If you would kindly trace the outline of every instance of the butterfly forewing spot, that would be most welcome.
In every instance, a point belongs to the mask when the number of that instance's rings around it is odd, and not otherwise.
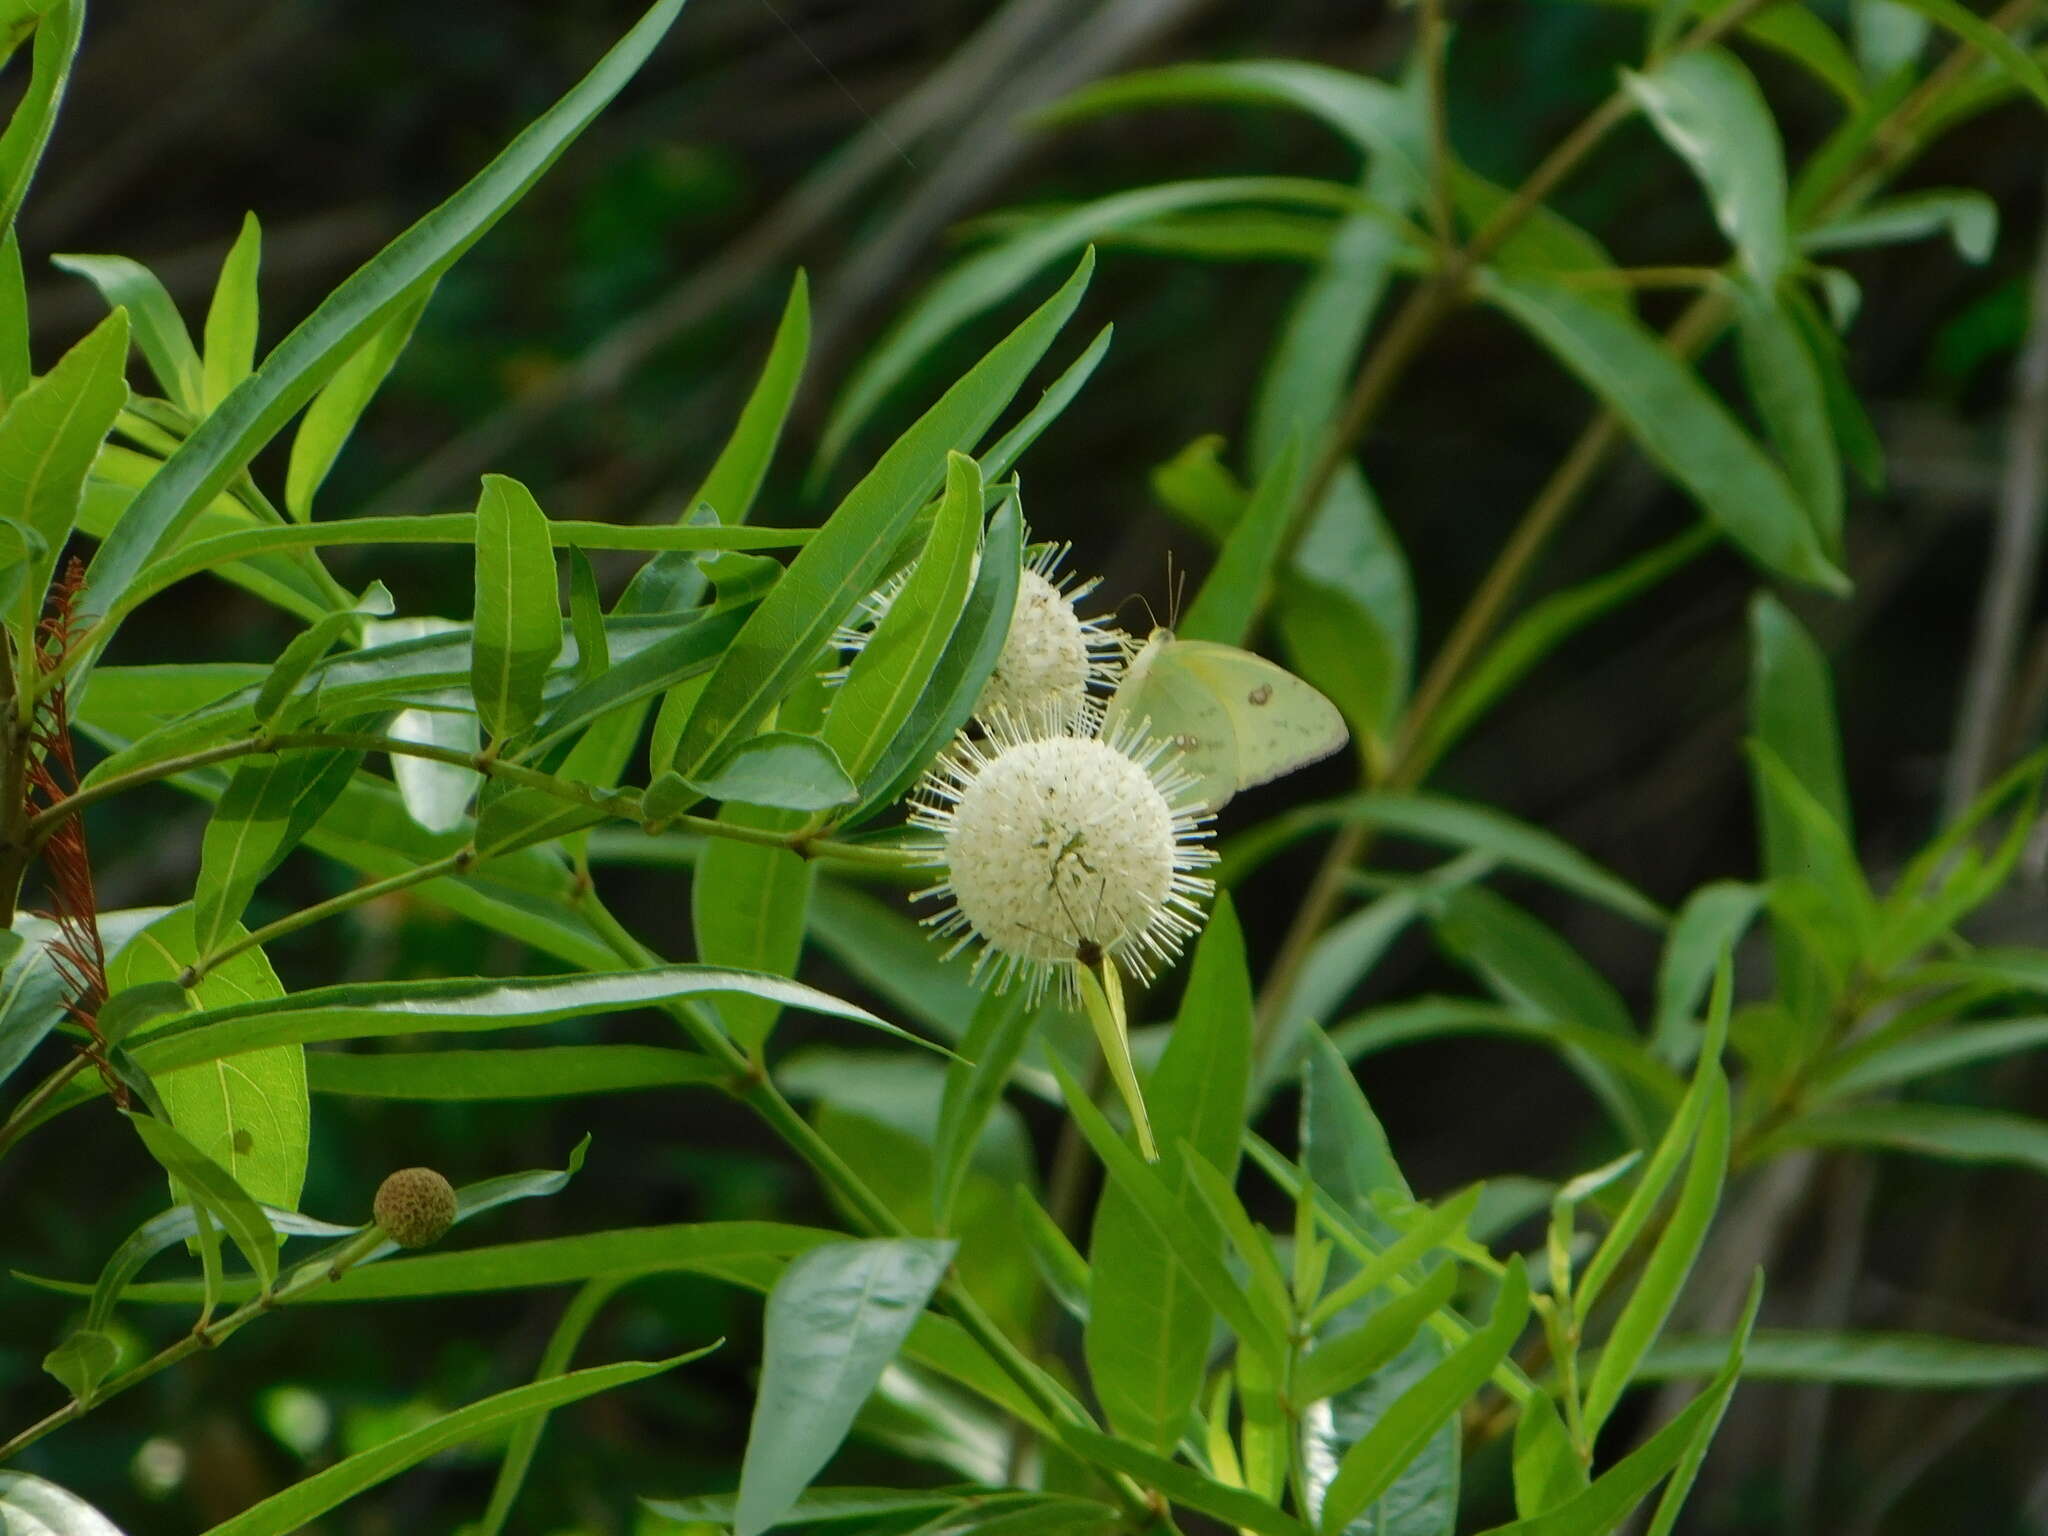
[[[1273,695],[1272,685],[1268,683],[1262,683],[1249,691],[1247,695],[1247,702],[1254,706],[1262,706],[1268,703]]]

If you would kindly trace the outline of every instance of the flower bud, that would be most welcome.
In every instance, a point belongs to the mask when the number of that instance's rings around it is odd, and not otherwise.
[[[410,1167],[393,1172],[381,1183],[372,1205],[375,1221],[401,1248],[423,1248],[436,1242],[451,1228],[457,1213],[457,1196],[451,1184],[437,1171],[424,1167]]]

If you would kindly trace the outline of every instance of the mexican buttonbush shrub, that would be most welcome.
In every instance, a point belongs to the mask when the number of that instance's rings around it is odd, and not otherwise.
[[[1982,193],[1889,189],[1931,138],[2015,93],[2048,100],[2023,5],[1984,19],[1945,0],[1913,0],[1914,49],[1857,60],[1822,15],[1786,1],[1654,6],[1609,98],[1509,188],[1461,164],[1446,117],[1444,10],[1423,0],[1399,80],[1279,59],[1184,65],[1099,81],[1048,111],[1039,130],[1169,106],[1301,115],[1357,151],[1356,178],[1193,178],[981,218],[973,247],[902,311],[834,398],[813,480],[849,486],[820,518],[758,502],[807,362],[811,311],[799,274],[724,448],[667,523],[552,518],[547,488],[487,473],[469,511],[373,516],[336,505],[326,479],[448,271],[642,68],[682,9],[663,0],[493,161],[261,349],[262,226],[252,214],[227,255],[197,337],[155,275],[119,254],[57,258],[106,298],[106,319],[37,374],[14,221],[84,32],[79,0],[42,0],[4,33],[25,86],[0,147],[0,706],[0,1074],[10,1090],[0,1147],[24,1178],[76,1186],[83,1170],[36,1160],[43,1126],[90,1118],[125,1178],[148,1168],[161,1210],[125,1234],[77,1203],[97,1274],[10,1241],[11,1282],[74,1299],[20,1424],[0,1425],[0,1526],[73,1534],[112,1530],[54,1450],[81,1417],[252,1328],[312,1328],[315,1309],[546,1288],[565,1297],[532,1377],[329,1460],[213,1528],[240,1536],[297,1531],[451,1446],[489,1445],[497,1479],[465,1530],[513,1529],[550,1410],[682,1371],[727,1343],[684,1333],[657,1358],[573,1367],[583,1335],[621,1287],[697,1276],[766,1297],[751,1433],[725,1486],[610,1489],[647,1529],[1090,1532],[1233,1529],[1270,1536],[1673,1531],[1742,1378],[1964,1385],[2048,1375],[2040,1351],[1923,1336],[1758,1328],[1762,1273],[1701,1259],[1726,1227],[1723,1197],[1793,1150],[1822,1147],[2048,1168],[2048,1130],[2013,1113],[1911,1097],[1915,1080],[2048,1037],[2009,1003],[2048,979],[2039,953],[1973,948],[1956,930],[2011,878],[2033,821],[2045,759],[2018,762],[1885,883],[1858,861],[1826,661],[1789,602],[1843,593],[1849,479],[1882,474],[1882,451],[1843,366],[1856,289],[1831,252],[1941,234],[1978,259],[1996,232]],[[1547,654],[1720,546],[1754,569],[1748,740],[1760,869],[1661,904],[1539,826],[1426,787],[1436,766]],[[1295,262],[1300,288],[1234,432],[1161,449],[1152,492],[1212,556],[1170,624],[1127,635],[1097,578],[1031,531],[1019,463],[1083,396],[1112,333],[1082,339],[1091,273],[1109,259]],[[564,1196],[539,1239],[509,1240],[498,1208],[571,1190],[586,1149],[457,1187],[432,1167],[348,1169],[353,1205],[302,1210],[316,1126],[335,1101],[565,1100],[628,1091],[726,1099],[757,1117],[829,1199],[836,1227],[738,1219],[591,1230]],[[1595,414],[1424,666],[1402,544],[1372,493],[1365,432],[1445,320],[1475,306],[1542,348]],[[1411,1187],[1359,1082],[1358,1064],[1407,1042],[1478,1034],[1555,1054],[1588,1088],[1608,1160],[1445,1191]],[[1692,267],[1621,266],[1551,195],[1631,117],[1690,169],[1725,243]],[[414,979],[320,977],[292,958],[303,929],[408,890],[523,957],[503,974]],[[1533,560],[1624,443],[1685,494],[1690,522],[1610,572],[1521,604]],[[203,840],[160,906],[103,909],[94,885],[96,806],[166,784],[210,806]],[[273,660],[162,662],[128,644],[125,623],[174,586],[227,582],[275,610]],[[1510,874],[1654,935],[1664,958],[1647,1018],[1496,880]],[[324,555],[347,546],[474,560],[469,614],[401,613],[383,582],[343,586]],[[688,879],[694,954],[662,956],[604,898],[613,867],[651,861]],[[1794,165],[1746,57],[1758,49],[1816,77],[1841,104],[1834,135]],[[1479,990],[1347,1009],[1374,962],[1404,930],[1424,930]],[[1271,955],[1248,951],[1232,892],[1304,847],[1316,861]],[[776,1026],[796,1012],[858,1044],[796,1108]],[[287,858],[347,872],[338,895],[261,922],[251,905]],[[913,400],[940,343],[996,310],[1010,327],[945,388]],[[1338,754],[1358,787],[1333,799],[1234,796]],[[873,1442],[918,1465],[896,1488],[832,1483],[835,1456]],[[638,1010],[663,1015],[669,1045],[611,1043],[591,1023]],[[1382,837],[1443,853],[1419,875],[1373,869]],[[1018,1154],[1022,1104],[1048,1133],[1054,1178]],[[807,982],[807,946],[866,989],[857,1000]],[[1685,296],[1661,334],[1637,301],[1650,288]],[[1697,366],[1731,340],[1736,399]],[[598,580],[596,552],[638,561],[623,585]]]

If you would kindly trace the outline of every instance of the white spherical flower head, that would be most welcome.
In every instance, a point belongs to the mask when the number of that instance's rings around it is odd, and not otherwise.
[[[1080,582],[1057,573],[1068,546],[1044,546],[1022,573],[1008,634],[994,670],[975,709],[975,717],[985,724],[1001,713],[1015,720],[1057,718],[1079,711],[1087,702],[1091,684],[1109,685],[1122,655],[1120,636],[1099,617],[1082,619],[1075,606],[1093,591],[1099,580]]]
[[[945,899],[949,907],[928,920],[940,936],[956,939],[948,955],[979,940],[975,974],[1001,989],[1020,976],[1036,997],[1055,982],[1069,1001],[1078,997],[1077,968],[1113,960],[1139,979],[1173,959],[1202,921],[1202,902],[1214,885],[1194,872],[1216,860],[1204,843],[1206,814],[1186,802],[1190,781],[1173,764],[1163,743],[1097,738],[1092,711],[1020,724],[1003,712],[992,716],[982,740],[961,739],[927,776],[912,810],[912,823],[942,834],[930,861],[947,867],[947,880],[921,895]]]
[[[1000,713],[1015,721],[1060,720],[1086,709],[1092,685],[1108,689],[1123,659],[1122,635],[1099,617],[1083,619],[1074,606],[1096,588],[1099,578],[1081,582],[1058,571],[1068,546],[1039,546],[1022,572],[1006,640],[972,715],[985,726]],[[835,632],[832,644],[851,658],[864,649],[906,585],[914,565],[897,574],[863,599],[850,621]],[[825,676],[832,682],[844,681],[850,662]]]

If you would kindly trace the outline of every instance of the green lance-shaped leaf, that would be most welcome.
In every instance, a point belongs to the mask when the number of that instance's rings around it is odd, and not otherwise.
[[[25,279],[16,232],[10,223],[0,237],[0,411],[10,404],[28,388],[33,378],[29,341],[29,322]]]
[[[1279,1369],[1286,1347],[1283,1335],[1268,1324],[1224,1261],[1222,1237],[1204,1211],[1200,1222],[1192,1219],[1200,1209],[1197,1196],[1181,1197],[1159,1165],[1146,1162],[1128,1146],[1065,1069],[1056,1055],[1051,1060],[1074,1120],[1116,1186],[1129,1196],[1128,1209],[1147,1241],[1185,1275],[1194,1292],[1226,1322],[1245,1348],[1259,1355],[1270,1369]],[[1120,1300],[1095,1255],[1091,1291],[1090,1322],[1105,1327],[1119,1316],[1127,1327],[1142,1314],[1119,1307]],[[1107,1378],[1091,1363],[1100,1395]]]
[[[677,17],[683,0],[658,0],[583,80],[530,125],[466,186],[428,214],[339,286],[208,416],[135,499],[95,557],[78,611],[87,622],[106,614],[157,555],[242,471],[255,455],[394,314],[421,295],[515,203],[636,72]],[[5,144],[0,142],[0,177],[6,172]]]
[[[1516,1513],[1524,1519],[1545,1513],[1584,1491],[1589,1485],[1588,1469],[1580,1462],[1566,1426],[1550,1397],[1535,1393],[1520,1406],[1513,1443],[1513,1473]]]
[[[307,698],[293,699],[309,672],[353,626],[362,623],[362,615],[355,612],[333,612],[321,618],[289,643],[264,680],[254,702],[253,710],[256,723],[267,725],[278,719],[288,702],[297,702],[306,707],[313,706],[314,700]]]
[[[205,831],[194,897],[194,933],[198,955],[205,958],[226,943],[260,883],[334,804],[365,755],[359,751],[327,750],[254,755],[239,764]]]
[[[1181,637],[1241,646],[1270,588],[1278,555],[1290,522],[1300,455],[1298,439],[1291,439],[1264,470],[1245,508],[1223,543],[1213,567],[1179,625]]]
[[[862,782],[914,710],[957,625],[973,579],[982,526],[982,479],[976,462],[962,453],[948,453],[944,494],[930,534],[912,571],[852,664],[824,722],[821,735],[856,782]]]
[[[656,1375],[709,1353],[715,1344],[659,1362],[628,1362],[558,1375],[482,1399],[315,1473],[211,1529],[206,1536],[287,1536],[349,1499],[449,1447],[494,1434],[561,1405]]]
[[[570,610],[571,630],[577,646],[576,669],[579,682],[587,682],[609,669],[610,661],[604,627],[604,612],[594,570],[582,549],[572,546],[570,550]]]
[[[82,34],[85,6],[81,0],[59,0],[38,8],[29,82],[0,141],[0,224],[10,235],[34,174],[52,132]]]
[[[2048,1379],[2048,1350],[2034,1345],[1983,1342],[1927,1334],[1766,1329],[1757,1331],[1746,1343],[1744,1375],[1755,1380],[1815,1382],[1909,1390],[1975,1390],[2026,1384]],[[1731,1341],[1723,1336],[1664,1338],[1646,1355],[1637,1372],[1637,1380],[1679,1380],[1715,1374],[1728,1353]]]
[[[16,604],[8,616],[18,658],[27,658],[49,580],[74,523],[89,471],[128,394],[124,376],[129,334],[128,312],[117,309],[14,401],[0,422],[0,516],[19,524],[41,541],[41,551],[30,561]]]
[[[702,778],[682,782],[697,795],[757,807],[799,812],[820,811],[851,803],[857,796],[856,785],[831,744],[814,736],[785,731],[770,731],[749,739],[708,769]]]
[[[1690,367],[1675,359],[1640,322],[1606,309],[1558,282],[1490,271],[1481,275],[1480,292],[1533,334],[1619,416],[1648,455],[1706,510],[1730,537],[1767,568],[1789,578],[1834,591],[1846,590],[1847,580],[1828,559],[1803,505],[1783,474]]]
[[[1513,1345],[1528,1317],[1529,1297],[1526,1277],[1519,1255],[1510,1260],[1488,1322],[1395,1400],[1375,1426],[1346,1452],[1325,1494],[1317,1529],[1326,1536],[1341,1532],[1379,1497],[1467,1399],[1485,1383]]]
[[[1090,1322],[1083,1335],[1086,1358],[1106,1417],[1119,1434],[1161,1450],[1171,1449],[1200,1390],[1214,1310],[1185,1266],[1152,1231],[1135,1194],[1113,1181],[1098,1204],[1089,1245],[1093,1275]],[[1226,1178],[1234,1178],[1248,1099],[1251,1062],[1251,989],[1240,927],[1230,902],[1220,899],[1198,944],[1180,1016],[1144,1092],[1160,1139],[1167,1147],[1187,1142]],[[1183,1236],[1221,1267],[1222,1235],[1177,1166],[1171,1172],[1173,1221]]]
[[[732,431],[704,481],[681,509],[678,521],[686,525],[700,519],[710,525],[734,526],[745,523],[768,471],[800,383],[810,341],[810,315],[807,278],[801,270],[795,277],[771,345],[769,355]],[[620,614],[671,611],[697,601],[706,580],[701,562],[689,551],[661,551],[634,574],[614,609]]]
[[[1292,177],[1234,177],[1164,183],[1116,193],[1082,204],[971,255],[935,282],[877,343],[844,388],[821,434],[818,467],[828,470],[885,399],[935,347],[962,324],[1010,298],[1044,268],[1106,234],[1179,210],[1221,204],[1273,203],[1288,206],[1359,208],[1365,199],[1342,184]]]
[[[742,1469],[734,1525],[735,1536],[756,1536],[779,1522],[841,1444],[856,1415],[903,1344],[952,1259],[956,1246],[950,1242],[903,1239],[829,1245],[792,1261],[772,1291],[767,1308],[762,1376]]]
[[[183,319],[160,280],[144,266],[128,258],[110,255],[55,255],[52,264],[91,282],[111,308],[125,308],[130,315],[134,340],[168,400],[195,418],[203,413],[200,359]]]
[[[1727,1166],[1729,1147],[1729,1114],[1727,1082],[1716,1065],[1707,1073],[1705,1106],[1685,1179],[1676,1204],[1641,1277],[1607,1339],[1587,1387],[1584,1414],[1585,1435],[1594,1436],[1618,1402],[1639,1361],[1651,1346],[1673,1307],[1704,1241],[1718,1204]]]
[[[92,1505],[56,1484],[30,1474],[0,1471],[0,1529],[26,1536],[123,1536],[122,1532]],[[68,4],[62,9],[75,11],[83,8]]]
[[[1810,512],[1820,541],[1831,557],[1840,557],[1844,493],[1841,457],[1835,441],[1824,381],[1818,364],[1794,320],[1770,292],[1745,282],[1730,284],[1736,303],[1738,354],[1746,387],[1789,479]]]
[[[1012,988],[1005,992],[984,994],[960,1043],[961,1061],[948,1064],[932,1153],[932,1219],[935,1230],[946,1232],[976,1145],[1039,1018],[1039,1010],[1029,1007],[1022,989]]]
[[[883,455],[793,561],[784,579],[763,599],[710,678],[677,743],[674,768],[692,778],[747,736],[814,665],[819,650],[852,607],[874,588],[926,497],[943,473],[946,453],[971,447],[1006,405],[1077,306],[1093,266],[1092,252],[1063,287],[961,379]]]
[[[1173,1503],[1201,1512],[1230,1526],[1268,1536],[1308,1536],[1308,1527],[1274,1505],[1241,1488],[1232,1487],[1191,1468],[1133,1444],[1080,1427],[1062,1427],[1061,1438],[1069,1448],[1089,1462],[1123,1473],[1164,1494]]]
[[[395,310],[334,373],[311,403],[294,436],[286,473],[285,502],[288,513],[302,522],[311,518],[313,500],[371,401],[408,345],[433,294],[434,284],[429,282],[413,297]]]
[[[147,1149],[189,1199],[198,1201],[219,1223],[267,1288],[277,1276],[277,1237],[257,1203],[228,1172],[169,1124],[145,1114],[127,1115]]]
[[[653,1088],[725,1084],[731,1071],[705,1055],[674,1048],[636,1045],[591,1045],[473,1050],[380,1052],[373,1054],[332,1051],[309,1052],[306,1061],[309,1090],[316,1094],[417,1101],[505,1101],[561,1098]]]
[[[1457,1279],[1457,1266],[1443,1262],[1430,1271],[1429,1278],[1404,1295],[1386,1301],[1359,1326],[1320,1343],[1300,1363],[1289,1393],[1290,1401],[1300,1404],[1312,1403],[1350,1389],[1381,1368],[1408,1346],[1428,1317],[1448,1303]]]
[[[302,1050],[294,1042],[275,1042],[225,1060],[190,1063],[185,1071],[136,1059],[151,1076],[172,1124],[262,1203],[289,1210],[297,1205],[306,1173],[310,1142],[310,1114]],[[187,906],[171,910],[136,934],[109,966],[109,986],[115,998],[173,983],[201,956],[194,939],[194,909]],[[208,1009],[225,1005],[264,1006],[283,997],[284,989],[261,951],[251,949],[213,966],[185,996],[185,1008]],[[146,1054],[163,1033],[184,1028],[183,1021],[151,1018],[138,1023],[129,1043],[133,1051]],[[233,925],[223,932],[225,940],[243,937],[243,929]]]
[[[1898,4],[1923,16],[1954,35],[1957,39],[1989,56],[2001,69],[2044,106],[2048,106],[2048,72],[2005,31],[1955,0],[1894,0]]]
[[[1015,610],[1023,556],[1023,520],[1016,497],[1006,497],[991,516],[973,585],[952,635],[908,717],[877,757],[862,784],[860,804],[841,824],[850,826],[899,801],[928,766],[966,724],[1000,658]]]
[[[696,953],[708,964],[729,965],[776,975],[793,975],[798,967],[805,936],[805,916],[815,875],[813,863],[792,851],[713,836],[699,856],[689,889]],[[717,1004],[728,1031],[745,1050],[756,1053],[765,1042],[780,1012],[774,999],[736,997]],[[789,817],[736,802],[723,808],[719,819],[747,826],[782,828]]]
[[[253,371],[259,332],[260,310],[258,284],[261,250],[261,228],[254,212],[246,214],[239,234],[224,260],[204,324],[201,405],[201,415],[211,411]]]
[[[546,675],[562,647],[562,630],[556,568],[545,515],[526,487],[508,477],[486,474],[477,505],[475,620],[472,643],[472,688],[479,716],[495,742],[516,736],[540,719]]]
[[[1787,207],[1788,190],[1782,143],[1762,92],[1749,72],[1733,55],[1715,47],[1675,54],[1647,73],[1624,72],[1625,85],[1670,147],[1687,161],[1706,189],[1718,222],[1736,247],[1752,281],[1767,292],[1775,285],[1788,260]]]

